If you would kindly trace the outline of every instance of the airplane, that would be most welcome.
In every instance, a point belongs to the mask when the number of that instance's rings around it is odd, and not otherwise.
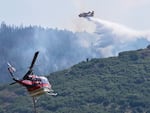
[[[82,17],[93,17],[94,15],[94,11],[89,12],[91,11],[87,12],[88,13],[81,13],[77,16]]]
[[[37,57],[39,53],[39,51],[38,51],[36,52],[35,52],[34,56],[28,71],[27,72],[22,79],[19,79],[15,78],[14,74],[16,70],[10,63],[7,63],[8,67],[8,70],[12,78],[15,82],[11,83],[10,85],[17,83],[18,83],[23,86],[26,87],[27,91],[29,92],[30,96],[34,98],[35,97],[45,94],[53,95],[54,96],[58,94],[53,92],[55,91],[51,89],[53,88],[52,87],[48,80],[45,76],[38,76],[33,73],[33,67],[37,58]]]

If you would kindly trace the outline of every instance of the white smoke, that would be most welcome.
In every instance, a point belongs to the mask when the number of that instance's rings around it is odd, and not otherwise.
[[[86,18],[88,19],[87,23],[91,22],[97,26],[92,30],[96,33],[90,33],[85,31],[83,32],[72,32],[67,30],[49,29],[45,29],[38,27],[30,27],[19,29],[11,28],[13,32],[8,33],[8,35],[6,38],[5,36],[7,32],[10,28],[5,25],[1,26],[0,45],[0,49],[1,53],[0,57],[1,63],[1,70],[7,69],[3,65],[9,61],[15,66],[19,73],[18,75],[22,77],[26,71],[31,62],[35,51],[39,50],[40,53],[34,68],[34,72],[42,75],[67,68],[79,62],[84,61],[88,58],[96,58],[113,56],[118,55],[119,52],[130,50],[135,50],[141,48],[145,48],[149,44],[150,40],[150,32],[148,31],[146,32],[136,31],[115,23],[106,21],[100,19],[92,18]],[[5,74],[8,73],[3,71],[3,75],[7,75]],[[91,27],[89,23],[87,27]],[[7,76],[3,76],[4,79]],[[22,68],[23,70],[19,69]]]
[[[144,48],[149,44],[150,40],[150,32],[148,31],[138,31],[134,30],[122,25],[115,23],[99,19],[91,17],[92,18],[85,18],[89,21],[92,22],[96,25],[95,34],[98,34],[97,39],[93,46],[94,49],[95,47],[95,50],[99,51],[102,57],[105,57],[117,55],[119,52],[124,51],[131,50],[135,50],[140,48]]]

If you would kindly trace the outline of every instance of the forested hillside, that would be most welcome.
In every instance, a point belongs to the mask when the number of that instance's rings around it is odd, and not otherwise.
[[[15,67],[17,71],[16,75],[20,78],[22,77],[28,68],[31,62],[33,55],[35,51],[40,51],[40,55],[39,55],[37,63],[34,69],[34,70],[40,74],[45,74],[56,71],[64,69],[73,65],[87,58],[88,57],[92,58],[93,57],[99,57],[98,52],[95,51],[90,48],[91,41],[88,47],[84,47],[84,45],[81,41],[88,40],[91,38],[91,34],[87,33],[88,32],[80,33],[74,33],[70,31],[66,30],[53,29],[49,28],[43,28],[39,26],[11,26],[7,25],[3,22],[0,26],[0,71],[1,73],[0,82],[6,82],[10,81],[10,76],[8,75],[7,68],[7,62],[10,62]]]
[[[7,62],[10,62],[17,70],[16,77],[21,78],[29,67],[31,60],[35,51],[41,51],[37,61],[34,69],[36,73],[42,74],[46,74],[57,71],[63,70],[88,58],[104,58],[118,55],[119,52],[124,51],[131,50],[135,50],[140,48],[144,48],[145,46],[149,44],[149,38],[141,35],[136,35],[132,37],[129,35],[125,35],[113,34],[117,32],[107,30],[106,26],[99,27],[100,34],[95,32],[91,33],[86,32],[74,32],[67,30],[63,29],[51,28],[45,28],[38,26],[23,26],[8,25],[3,22],[0,25],[0,73],[1,71],[0,83],[5,83],[10,81],[10,77],[7,71]],[[102,32],[101,27],[105,28],[106,32]]]
[[[49,74],[48,76],[49,80],[53,85],[53,89],[59,94],[55,97],[49,96],[44,95],[39,98],[36,104],[38,112],[51,113],[149,113],[150,111],[150,79],[150,49],[148,45],[148,48],[135,51],[120,52],[118,57],[114,57],[98,59],[89,59],[89,61],[83,61],[65,70]],[[0,113],[32,113],[32,103],[31,99],[25,89],[17,85],[12,86],[4,85],[0,87]]]

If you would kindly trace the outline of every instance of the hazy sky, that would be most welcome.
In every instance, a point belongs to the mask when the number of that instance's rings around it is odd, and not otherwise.
[[[150,0],[0,0],[0,22],[4,20],[7,24],[22,25],[20,24],[27,25],[40,25],[44,27],[66,29],[75,29],[75,27],[79,26],[84,23],[83,19],[78,18],[78,14],[85,11],[94,10],[95,12],[95,17],[114,22],[119,23],[137,30],[149,30],[150,28],[150,13],[149,15],[150,7]]]

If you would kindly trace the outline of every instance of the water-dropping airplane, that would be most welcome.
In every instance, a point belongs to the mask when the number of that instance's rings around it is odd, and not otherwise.
[[[88,11],[90,12],[85,13],[87,12],[81,13],[77,16],[82,17],[93,17],[94,15],[94,11]]]

